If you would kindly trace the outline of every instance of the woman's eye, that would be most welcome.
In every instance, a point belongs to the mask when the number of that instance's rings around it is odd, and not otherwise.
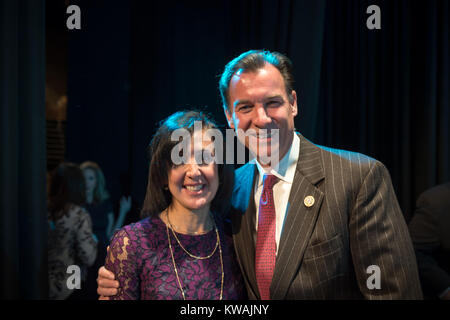
[[[209,166],[210,164],[214,162],[214,159],[212,159],[204,158],[202,163],[198,165],[205,167],[205,166]]]

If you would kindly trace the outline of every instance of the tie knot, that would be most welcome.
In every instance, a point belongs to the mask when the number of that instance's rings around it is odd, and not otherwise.
[[[263,188],[265,189],[270,188],[268,189],[272,189],[274,185],[278,180],[278,178],[274,175],[264,175],[264,184]]]

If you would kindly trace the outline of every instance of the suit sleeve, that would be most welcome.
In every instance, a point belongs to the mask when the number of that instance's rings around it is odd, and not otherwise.
[[[355,204],[351,213],[349,227],[351,252],[360,291],[366,299],[422,299],[422,294],[414,251],[405,220],[398,204],[388,171],[380,162],[374,161],[371,165],[367,174],[363,179],[357,194]],[[379,282],[375,281],[379,275]]]
[[[440,249],[441,243],[438,234],[438,227],[434,211],[426,196],[420,196],[417,202],[417,208],[409,225],[409,228],[416,252],[419,270],[420,275],[425,289],[425,285],[434,295],[438,296],[448,288],[450,287],[450,275],[440,267],[434,256],[436,252]]]

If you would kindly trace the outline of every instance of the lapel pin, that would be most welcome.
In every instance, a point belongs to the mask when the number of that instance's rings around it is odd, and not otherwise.
[[[307,208],[308,207],[314,206],[313,205],[315,201],[314,197],[312,196],[308,196],[307,197],[306,196],[304,200],[304,204]]]

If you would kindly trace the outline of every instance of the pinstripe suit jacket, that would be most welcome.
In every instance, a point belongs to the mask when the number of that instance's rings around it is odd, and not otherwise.
[[[405,221],[398,204],[387,169],[379,162],[361,154],[316,146],[300,135],[300,153],[289,199],[288,209],[280,241],[270,293],[272,299],[421,299],[422,297],[414,251]],[[236,170],[231,215],[235,248],[250,300],[260,298],[255,275],[255,219],[254,186],[256,174],[256,166],[249,163]],[[380,269],[380,289],[369,289],[366,282],[373,272],[367,273],[367,267],[377,265]],[[311,195],[316,200],[311,207],[304,206],[304,198]]]

